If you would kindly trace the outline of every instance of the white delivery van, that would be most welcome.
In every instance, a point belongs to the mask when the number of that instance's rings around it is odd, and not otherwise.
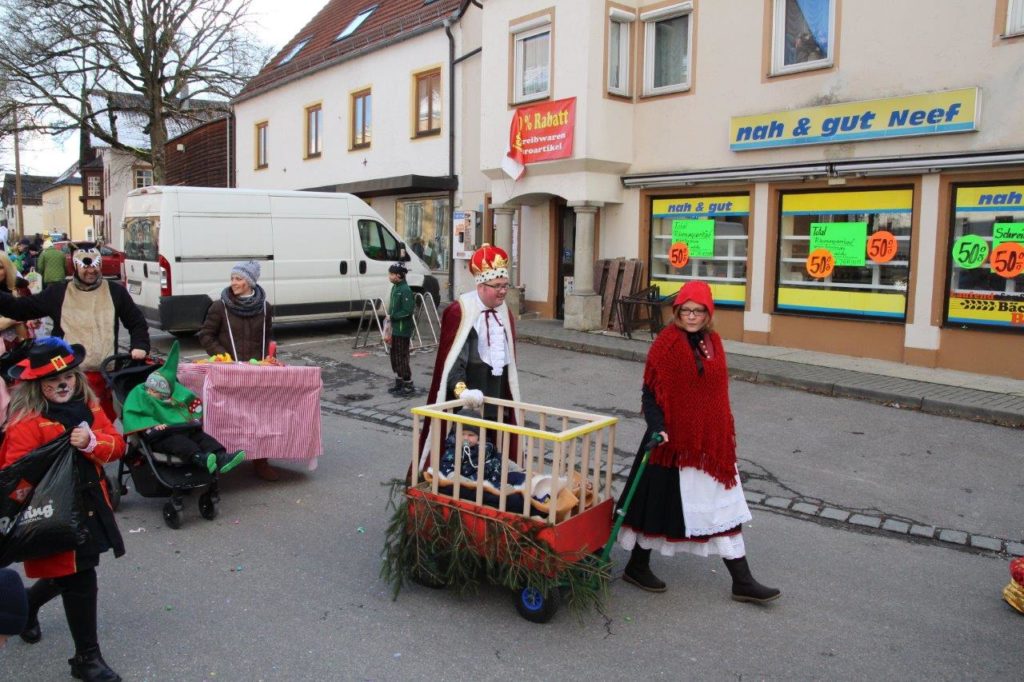
[[[151,325],[170,332],[190,332],[200,329],[208,307],[228,283],[233,264],[252,259],[261,263],[260,283],[274,307],[275,321],[319,320],[360,315],[365,298],[388,298],[391,285],[387,276],[389,265],[402,260],[410,272],[406,278],[414,292],[429,293],[439,303],[439,283],[426,266],[370,206],[352,194],[169,186],[152,186],[131,191],[126,198],[124,217],[125,277],[129,292]]]

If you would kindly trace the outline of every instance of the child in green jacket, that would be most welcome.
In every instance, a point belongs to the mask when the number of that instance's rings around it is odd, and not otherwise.
[[[388,309],[389,313],[390,333],[384,340],[390,344],[390,353],[391,365],[396,377],[395,385],[387,391],[393,395],[407,397],[415,394],[409,361],[410,353],[410,341],[413,330],[413,318],[415,307],[413,294],[406,280],[407,270],[403,263],[395,263],[389,267],[389,280],[393,283]]]
[[[226,473],[234,468],[245,459],[245,451],[230,453],[215,439],[202,430],[202,403],[196,395],[176,381],[179,352],[178,344],[175,340],[164,366],[149,375],[144,383],[133,388],[126,399],[122,412],[122,421],[125,434],[138,433],[156,451],[205,469],[210,473]]]

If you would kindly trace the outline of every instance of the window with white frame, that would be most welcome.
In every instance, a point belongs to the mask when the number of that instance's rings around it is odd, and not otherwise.
[[[134,171],[134,181],[133,188],[137,189],[154,185],[153,184],[153,171],[150,169],[146,169],[136,168]]]
[[[690,88],[692,2],[685,2],[642,14],[641,19],[644,23],[644,74],[643,95],[650,96],[682,91]]]
[[[551,32],[551,19],[548,14],[512,28],[514,43],[514,102],[518,103],[547,98],[550,94]]]
[[[772,74],[780,74],[827,67],[833,64],[835,28],[835,0],[774,0],[772,67]]]
[[[359,12],[349,23],[336,38],[335,40],[341,40],[350,36],[370,17],[377,8],[377,4],[370,7]]]
[[[1019,35],[1024,34],[1024,0],[1009,0],[1007,14],[1006,31],[1006,35]]]
[[[87,196],[94,197],[99,197],[102,193],[101,178],[97,175],[89,175],[87,178]]]
[[[608,39],[608,74],[607,89],[610,94],[629,96],[629,79],[631,44],[631,31],[634,15],[617,8],[610,8]]]

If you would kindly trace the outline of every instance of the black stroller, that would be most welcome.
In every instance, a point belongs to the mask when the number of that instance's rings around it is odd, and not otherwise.
[[[218,516],[219,495],[217,474],[184,463],[180,460],[155,451],[137,434],[127,434],[127,451],[119,463],[116,478],[112,487],[112,506],[117,509],[121,496],[128,493],[126,482],[129,475],[136,491],[143,497],[169,497],[163,508],[163,517],[169,528],[178,529],[182,524],[183,496],[197,489],[205,488],[198,501],[199,510],[203,519],[212,520]],[[130,354],[121,353],[105,358],[100,370],[113,395],[115,411],[120,416],[123,403],[132,389],[145,381],[148,375],[161,367],[162,363],[151,360],[140,361],[132,360]]]

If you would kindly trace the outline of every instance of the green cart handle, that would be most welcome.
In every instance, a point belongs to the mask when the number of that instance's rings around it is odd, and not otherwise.
[[[610,559],[611,552],[631,503],[639,482],[645,470],[651,451],[664,440],[659,433],[654,433],[648,441],[632,482],[622,506],[615,510],[615,522],[608,540],[602,552],[601,557],[602,562],[607,563]]]

